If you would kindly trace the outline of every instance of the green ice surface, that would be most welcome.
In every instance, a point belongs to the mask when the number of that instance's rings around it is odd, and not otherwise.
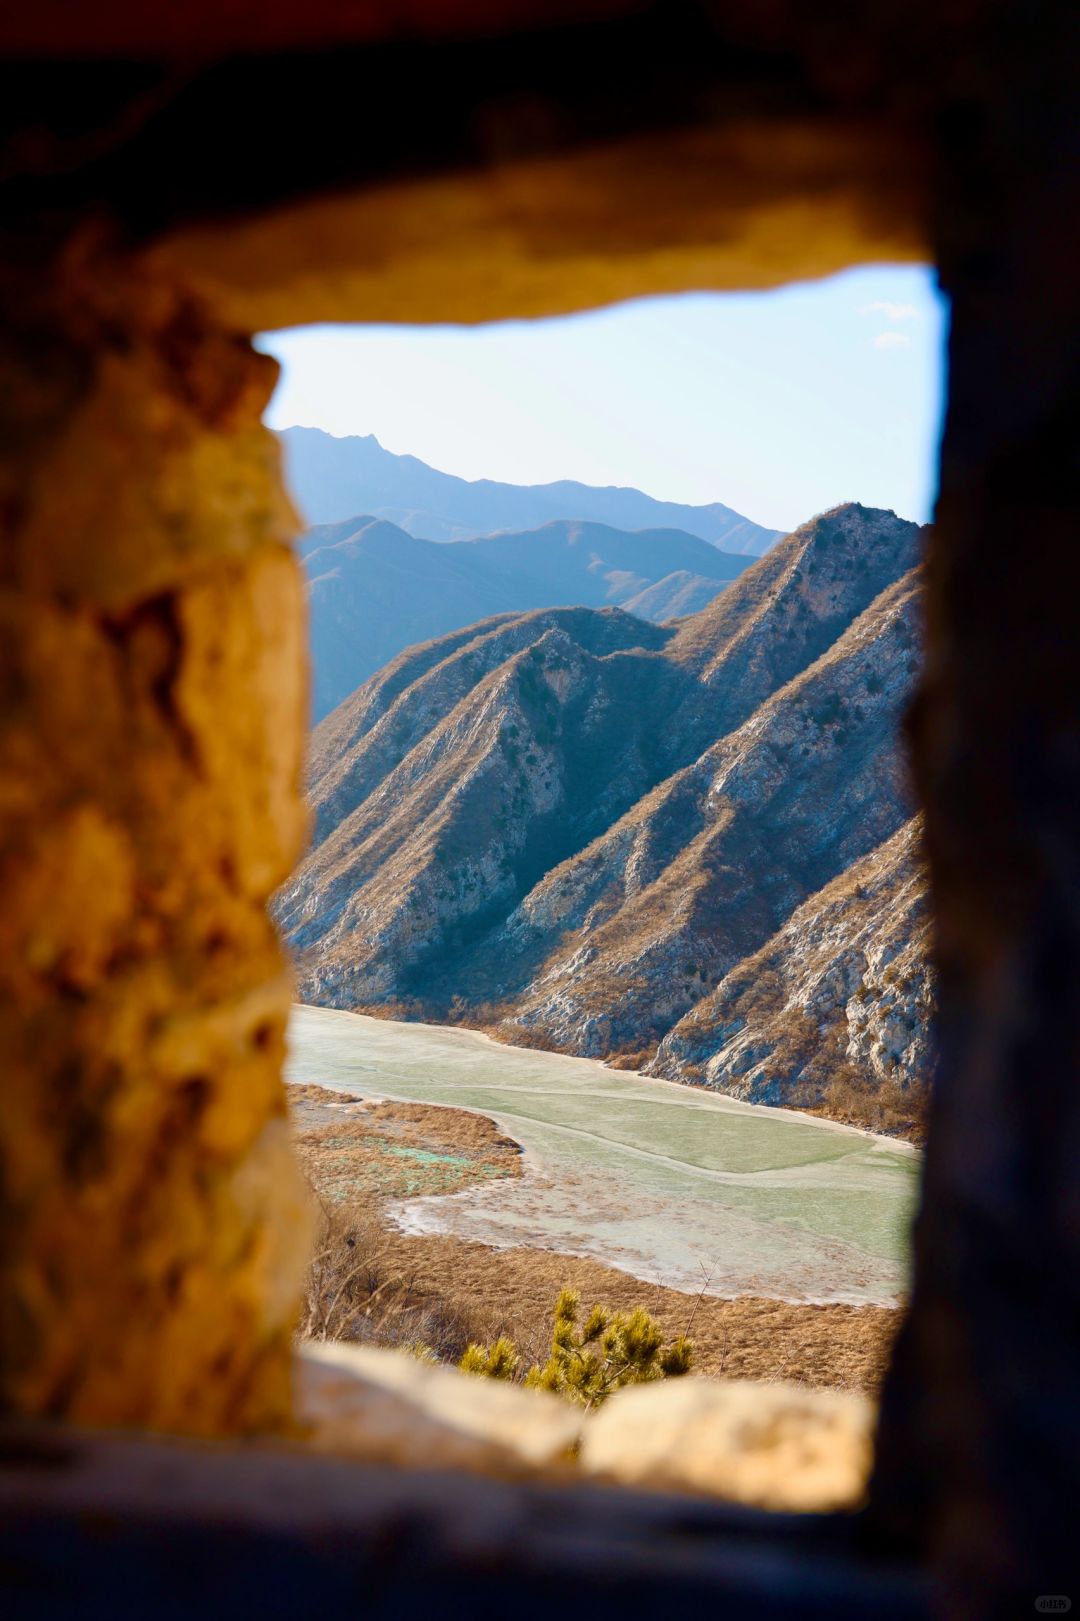
[[[600,1062],[496,1044],[472,1031],[381,1020],[330,1010],[296,1007],[290,1026],[289,1078],[395,1099],[472,1108],[490,1115],[526,1150],[526,1166],[539,1167],[560,1186],[583,1190],[583,1203],[572,1222],[554,1195],[548,1212],[539,1206],[535,1192],[509,1182],[483,1189],[481,1199],[453,1206],[455,1232],[492,1242],[541,1242],[552,1248],[591,1254],[644,1275],[689,1279],[705,1255],[736,1292],[747,1287],[797,1298],[895,1299],[903,1287],[921,1158],[906,1145],[788,1111],[741,1103],[710,1091],[605,1068]],[[440,1230],[440,1218],[428,1211],[426,1230]]]

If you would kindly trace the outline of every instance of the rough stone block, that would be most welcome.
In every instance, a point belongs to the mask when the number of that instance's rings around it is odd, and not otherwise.
[[[627,1388],[610,1398],[584,1429],[580,1461],[585,1472],[638,1487],[692,1491],[775,1511],[822,1512],[856,1508],[864,1497],[871,1464],[875,1405],[856,1393],[810,1389],[794,1385],[686,1378]]]

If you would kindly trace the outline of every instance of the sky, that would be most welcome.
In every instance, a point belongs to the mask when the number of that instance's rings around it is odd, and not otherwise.
[[[947,309],[928,268],[878,265],[766,293],[694,294],[639,300],[575,316],[468,327],[320,326],[263,334],[258,346],[281,361],[282,375],[265,419],[272,426],[313,425],[338,436],[373,433],[386,448],[465,477],[534,484],[568,477],[592,484],[630,484],[658,498],[696,504],[720,501],[758,522],[784,531],[841,501],[858,500],[924,523],[932,514],[943,389]]]

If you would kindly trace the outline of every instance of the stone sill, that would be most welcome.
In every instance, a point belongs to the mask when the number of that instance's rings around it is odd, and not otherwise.
[[[563,1485],[364,1464],[268,1442],[228,1445],[10,1424],[0,1431],[0,1562],[6,1614],[14,1621],[181,1621],[290,1621],[296,1617],[355,1615],[370,1621],[400,1621],[407,1617],[547,1618],[570,1602],[594,1621],[646,1613],[738,1617],[818,1618],[822,1621],[922,1621],[930,1615],[927,1585],[912,1572],[873,1562],[860,1547],[860,1517],[775,1515],[671,1494],[651,1494],[587,1482]]]
[[[625,1388],[592,1412],[557,1396],[424,1363],[404,1353],[337,1342],[305,1344],[295,1362],[294,1397],[298,1427],[309,1448],[372,1463],[419,1468],[438,1467],[513,1478],[589,1478],[626,1486],[705,1495],[769,1511],[824,1513],[857,1509],[864,1500],[872,1462],[876,1407],[862,1395],[790,1384],[684,1377]]]

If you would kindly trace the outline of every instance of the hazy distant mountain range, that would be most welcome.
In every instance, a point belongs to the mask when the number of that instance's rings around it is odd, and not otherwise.
[[[404,1007],[434,1018],[460,1013],[532,1043],[590,1055],[624,1054],[666,1076],[697,1080],[753,1099],[811,1106],[912,1130],[926,1073],[927,1018],[932,998],[922,868],[898,725],[918,670],[921,531],[890,513],[849,505],[817,518],[781,541],[693,616],[655,626],[606,605],[502,613],[400,654],[327,717],[314,732],[310,783],[317,825],[312,851],[278,898],[278,914],[297,954],[303,997],[341,1007]],[[580,565],[569,525],[551,543],[520,536],[450,550],[470,558],[523,553]],[[598,602],[610,601],[608,573],[634,572],[631,557],[611,551],[609,569],[583,568]],[[689,555],[670,574],[700,572]]]
[[[676,530],[646,530],[630,533],[588,522],[559,520],[537,530],[445,544],[416,538],[386,520],[366,516],[314,528],[301,538],[300,549],[309,573],[314,719],[321,719],[360,684],[407,647],[495,614],[561,605],[624,606],[641,617],[657,621],[698,608],[713,598],[754,559],[728,554],[696,536]]]
[[[718,502],[700,506],[658,501],[633,488],[594,487],[570,481],[523,487],[489,480],[468,481],[432,468],[415,457],[387,452],[373,435],[336,438],[316,428],[291,427],[280,433],[288,482],[305,521],[310,525],[334,523],[362,514],[385,519],[414,536],[440,542],[469,539],[499,531],[533,530],[560,519],[586,520],[624,530],[678,529],[735,554],[761,555],[781,533],[761,526]]]

